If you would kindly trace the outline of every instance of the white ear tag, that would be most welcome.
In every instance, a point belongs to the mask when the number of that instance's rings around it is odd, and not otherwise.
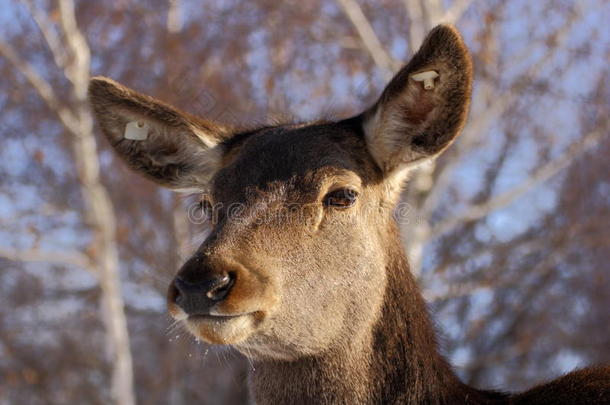
[[[131,121],[126,125],[124,134],[124,138],[130,140],[139,140],[139,141],[147,139],[148,135],[148,123],[141,121]]]
[[[435,71],[424,71],[426,72],[422,72],[415,74],[411,77],[414,81],[421,82],[423,81],[425,90],[430,90],[434,88],[434,79],[438,77],[440,75]]]

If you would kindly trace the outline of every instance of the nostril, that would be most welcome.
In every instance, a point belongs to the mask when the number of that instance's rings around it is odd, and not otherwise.
[[[176,280],[174,282],[170,284],[170,286],[168,290],[168,302],[178,304],[180,303],[182,295],[179,289],[176,284]]]
[[[233,272],[214,273],[199,274],[197,278],[186,278],[182,275],[177,277],[168,292],[168,301],[177,305],[189,315],[198,314],[208,314],[211,306],[225,299],[229,294],[235,282],[236,276]]]
[[[235,280],[235,273],[224,273],[222,276],[218,277],[214,285],[206,294],[208,298],[215,301],[219,301],[225,299],[229,293],[234,284]]]

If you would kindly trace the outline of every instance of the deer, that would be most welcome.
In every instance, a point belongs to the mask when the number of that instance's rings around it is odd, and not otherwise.
[[[205,239],[170,282],[167,295],[168,313],[195,337],[214,345],[229,345],[246,356],[254,365],[249,377],[250,397],[255,404],[610,404],[610,366],[586,367],[520,393],[481,390],[461,382],[438,348],[436,334],[424,300],[410,269],[393,212],[410,171],[422,163],[435,158],[451,145],[463,128],[469,109],[473,76],[472,62],[460,33],[451,25],[441,25],[431,30],[413,58],[394,76],[373,105],[360,114],[345,119],[265,125],[252,128],[235,128],[194,116],[104,77],[92,77],[88,94],[96,120],[115,151],[130,168],[166,188],[201,195],[200,207],[211,220]]]

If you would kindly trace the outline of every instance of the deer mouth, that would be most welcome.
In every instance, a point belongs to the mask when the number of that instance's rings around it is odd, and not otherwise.
[[[254,331],[258,322],[257,317],[255,313],[243,313],[245,314],[208,315],[210,314],[202,315],[200,314],[188,316],[184,323],[190,333],[196,337],[212,344],[236,344],[241,342],[248,338]]]
[[[199,314],[194,315],[190,315],[186,320],[194,322],[205,321],[211,321],[220,322],[245,316],[252,315],[249,313],[244,313],[246,314],[224,315]]]

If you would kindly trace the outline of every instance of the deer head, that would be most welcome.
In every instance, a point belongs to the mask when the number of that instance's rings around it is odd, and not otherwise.
[[[390,260],[387,246],[396,235],[392,212],[410,168],[441,153],[456,138],[466,118],[471,90],[472,73],[469,55],[458,33],[449,26],[438,26],[429,35],[416,55],[390,82],[376,103],[366,111],[347,120],[270,126],[245,131],[235,130],[196,117],[102,77],[92,78],[89,91],[92,106],[105,136],[129,166],[161,185],[180,191],[201,192],[204,209],[211,213],[209,236],[178,272],[168,291],[168,310],[175,319],[182,321],[192,334],[211,343],[230,344],[254,358],[293,359],[361,341],[378,316],[389,280],[386,263]],[[125,139],[126,127],[135,125],[144,134],[139,140]]]

